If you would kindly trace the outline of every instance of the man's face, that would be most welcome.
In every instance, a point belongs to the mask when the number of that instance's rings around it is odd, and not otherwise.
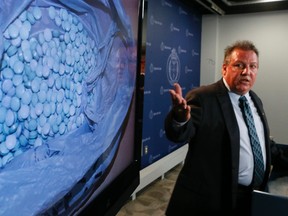
[[[227,60],[225,64],[222,65],[222,75],[226,81],[229,86],[231,91],[237,94],[242,95],[248,92],[253,86],[255,82],[258,70],[258,58],[255,52],[250,50],[248,51],[237,49],[235,49]]]

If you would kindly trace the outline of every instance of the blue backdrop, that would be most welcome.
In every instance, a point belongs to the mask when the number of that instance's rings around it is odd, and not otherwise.
[[[186,8],[184,5],[174,0],[149,0],[147,8],[146,48],[145,73],[144,98],[142,144],[142,168],[147,166],[160,159],[183,145],[173,143],[166,138],[164,128],[164,121],[165,117],[171,108],[171,102],[169,89],[173,87],[173,83],[179,82],[183,89],[184,96],[191,88],[199,87],[200,77],[200,59],[201,37],[201,15],[196,12]]]

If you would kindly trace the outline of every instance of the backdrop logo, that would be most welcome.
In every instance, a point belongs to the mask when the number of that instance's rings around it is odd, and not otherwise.
[[[162,0],[162,6],[167,6],[171,8],[172,6],[172,4],[164,0]]]
[[[181,67],[180,60],[175,49],[173,48],[171,51],[171,53],[168,58],[166,68],[167,78],[170,84],[173,85],[174,83],[179,81],[180,77],[180,71]]]
[[[179,7],[178,11],[180,15],[182,14],[187,15],[189,14],[185,11],[185,9],[184,11],[182,7]]]
[[[194,35],[191,31],[190,33],[188,29],[186,29],[186,30],[186,37],[193,37]]]
[[[160,21],[155,19],[153,15],[151,15],[150,20],[150,24],[152,25],[156,24],[154,25],[158,25],[162,26],[162,22],[160,22]]]

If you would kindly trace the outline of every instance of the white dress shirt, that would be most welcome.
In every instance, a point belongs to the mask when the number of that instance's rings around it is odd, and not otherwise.
[[[253,177],[254,161],[247,127],[244,120],[241,110],[239,106],[239,100],[240,96],[230,91],[229,91],[229,95],[234,109],[235,114],[238,124],[240,136],[240,145],[239,166],[239,170],[238,183],[242,185],[246,185],[246,186],[250,185]],[[248,92],[247,94],[243,95],[246,97],[252,112],[253,116],[258,137],[260,142],[263,158],[264,164],[264,168],[266,163],[266,153],[265,144],[264,129],[263,124],[258,113],[256,108]],[[226,86],[229,90],[229,88],[227,84],[224,79],[223,79]]]

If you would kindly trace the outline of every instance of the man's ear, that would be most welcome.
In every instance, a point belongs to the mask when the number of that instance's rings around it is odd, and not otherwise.
[[[225,76],[227,72],[227,66],[228,65],[224,64],[222,66],[222,76]]]

